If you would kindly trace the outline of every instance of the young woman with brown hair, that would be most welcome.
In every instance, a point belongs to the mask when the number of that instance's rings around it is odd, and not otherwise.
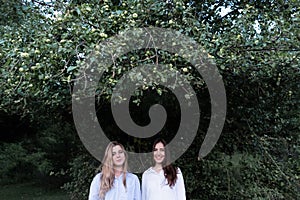
[[[169,159],[170,159],[168,150],[166,148],[166,142],[162,139],[157,139],[153,145],[153,157],[155,164],[143,173],[142,180],[142,200],[186,200],[184,181],[183,176],[179,168],[175,167],[170,163]]]

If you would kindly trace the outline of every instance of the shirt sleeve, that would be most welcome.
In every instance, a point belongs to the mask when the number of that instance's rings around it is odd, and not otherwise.
[[[183,176],[181,171],[178,167],[178,172],[177,176],[178,178],[176,182],[176,187],[177,199],[180,200],[186,200],[186,194],[184,182]]]
[[[100,200],[99,194],[100,184],[100,174],[99,174],[94,177],[90,186],[89,195],[88,200]]]
[[[141,191],[142,195],[142,200],[146,200],[147,195],[146,192],[146,177],[145,172],[142,176],[142,187]]]
[[[141,200],[141,193],[140,186],[140,182],[137,176],[135,176],[135,187],[134,196],[134,200]]]

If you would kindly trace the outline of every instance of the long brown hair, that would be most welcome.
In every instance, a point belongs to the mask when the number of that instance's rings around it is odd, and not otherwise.
[[[123,145],[115,141],[113,141],[109,143],[105,151],[104,157],[102,163],[101,167],[100,165],[102,176],[101,174],[100,183],[100,190],[99,195],[101,199],[104,199],[105,195],[113,186],[113,184],[115,177],[113,162],[113,157],[112,153],[113,147],[118,146],[120,146],[124,152],[125,156],[125,160],[123,166],[123,183],[126,189],[126,174],[128,167],[128,161],[127,163],[128,156]]]
[[[167,148],[167,144],[165,140],[161,138],[159,138],[155,140],[153,144],[153,151],[154,151],[156,144],[161,143],[164,145],[165,151],[165,157],[162,164],[165,178],[167,179],[168,184],[170,187],[174,186],[177,180],[177,178],[178,168],[173,166],[170,161],[170,153],[168,149]]]

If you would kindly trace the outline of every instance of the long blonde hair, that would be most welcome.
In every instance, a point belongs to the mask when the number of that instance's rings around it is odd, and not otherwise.
[[[118,146],[120,146],[124,152],[125,158],[125,160],[123,166],[123,182],[125,189],[126,187],[126,173],[128,168],[128,164],[127,159],[128,161],[128,156],[123,145],[115,141],[113,141],[109,143],[105,151],[105,154],[102,163],[101,167],[100,165],[102,176],[101,174],[100,181],[100,191],[99,193],[100,199],[104,199],[105,195],[113,186],[113,184],[115,177],[113,162],[113,157],[112,153],[113,147]]]

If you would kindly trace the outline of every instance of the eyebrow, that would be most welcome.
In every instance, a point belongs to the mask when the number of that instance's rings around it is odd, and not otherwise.
[[[159,150],[157,149],[161,150],[163,149],[163,150],[166,148],[162,147],[160,148],[155,148],[152,150]]]
[[[112,153],[116,153],[119,152],[120,153],[125,151],[121,149],[120,150],[114,151],[112,151]]]

